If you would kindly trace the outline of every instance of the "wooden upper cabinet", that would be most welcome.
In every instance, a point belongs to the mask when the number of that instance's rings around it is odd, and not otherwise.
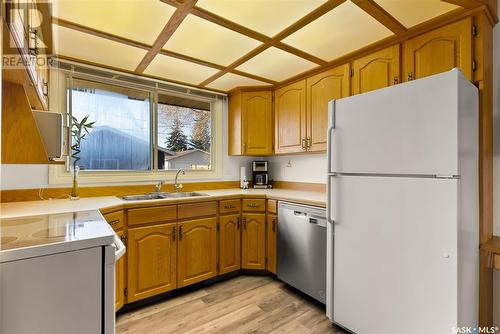
[[[177,252],[175,231],[176,227],[176,223],[163,224],[136,228],[132,228],[128,230],[127,257],[128,274],[127,281],[128,294],[127,298],[128,302],[132,302],[165,292],[169,291],[176,288],[176,264]]]
[[[228,148],[229,155],[269,155],[273,154],[273,132],[272,91],[257,91],[255,92],[237,92],[232,94],[229,98],[229,124],[228,128],[229,150]]]
[[[122,256],[115,264],[115,311],[118,311],[125,303],[125,265],[126,257]],[[125,231],[116,231],[117,236],[123,240],[125,235]]]
[[[266,233],[265,228],[266,217],[265,213],[245,213],[242,218],[242,268],[247,269],[265,269],[265,248],[266,250],[265,237]]]
[[[352,91],[353,95],[362,93],[390,86],[401,82],[400,75],[400,45],[398,44],[356,60],[352,64],[353,75],[352,78]]]
[[[302,80],[282,88],[275,91],[275,151],[277,154],[284,153],[295,153],[305,150],[306,124],[306,81]]]
[[[217,233],[216,218],[210,218],[200,219],[182,222],[178,224],[179,228],[178,253],[178,271],[177,275],[178,287],[182,287],[217,276]]]
[[[459,67],[467,78],[472,79],[472,19],[470,17],[460,21],[411,39],[404,43],[404,73],[406,81],[421,78],[435,74],[448,71],[455,67]]]
[[[307,78],[306,82],[307,90],[307,133],[306,142],[308,151],[326,151],[327,143],[328,111],[328,102],[333,99],[337,99],[349,96],[350,92],[350,65],[346,64],[332,69],[314,76]]]
[[[220,217],[219,250],[219,257],[220,269],[219,274],[223,274],[237,270],[239,270],[241,266],[241,233],[240,214],[232,214],[234,215],[222,216]]]

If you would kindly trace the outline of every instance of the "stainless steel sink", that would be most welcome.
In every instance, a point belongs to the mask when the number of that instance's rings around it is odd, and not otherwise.
[[[128,201],[151,200],[159,199],[176,198],[194,197],[199,196],[209,196],[206,194],[195,192],[173,192],[171,193],[161,192],[159,193],[151,193],[136,195],[132,195],[124,196],[121,198]]]
[[[195,192],[174,192],[172,193],[167,193],[168,195],[168,197],[175,198],[193,197],[200,196],[209,196],[209,195],[201,193]]]

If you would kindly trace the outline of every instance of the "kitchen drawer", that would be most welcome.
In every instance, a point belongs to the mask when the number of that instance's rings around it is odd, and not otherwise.
[[[220,214],[239,212],[241,208],[241,203],[240,199],[234,199],[232,200],[224,200],[219,202],[219,210]]]
[[[216,215],[217,211],[217,202],[205,202],[201,203],[185,204],[178,205],[178,219],[184,219],[196,217],[200,217]]]
[[[120,229],[124,227],[125,225],[125,212],[122,210],[114,212],[113,212],[103,215],[106,220],[108,223],[115,231]]]
[[[175,205],[171,206],[162,206],[145,208],[131,209],[128,210],[128,225],[130,226],[150,223],[172,221],[177,219],[177,213],[176,206]]]
[[[266,200],[264,199],[243,199],[243,211],[250,212],[265,212],[266,206]]]
[[[267,203],[267,209],[268,213],[275,214],[277,213],[277,201],[275,200],[268,200]]]

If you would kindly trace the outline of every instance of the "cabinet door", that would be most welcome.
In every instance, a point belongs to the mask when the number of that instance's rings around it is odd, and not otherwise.
[[[169,223],[164,224],[128,229],[128,236],[127,262],[128,268],[127,274],[128,302],[132,302],[175,289],[176,287],[176,223]]]
[[[276,247],[277,241],[276,243],[277,231],[278,225],[277,216],[273,214],[268,214],[267,218],[266,245],[267,270],[272,273],[276,275],[276,261],[277,251]]]
[[[217,244],[216,218],[210,218],[187,221],[179,223],[178,260],[178,287],[182,287],[214,277],[217,273],[217,252],[216,248]]]
[[[455,67],[459,67],[467,78],[472,79],[472,18],[468,18],[444,27],[419,36],[404,43],[404,68],[405,80],[417,79],[439,73],[448,71]]]
[[[272,92],[268,91],[262,92],[246,92],[242,93],[242,128],[243,136],[242,150],[244,155],[269,155],[273,153],[273,130],[272,107]]]
[[[235,215],[220,216],[219,221],[220,228],[219,239],[219,254],[220,274],[226,273],[240,269],[241,265],[241,241],[240,218],[240,214],[233,214]]]
[[[244,214],[242,218],[243,233],[242,236],[242,268],[247,269],[265,269],[265,213],[260,214]]]
[[[305,150],[306,124],[306,82],[303,80],[282,88],[275,91],[275,140],[276,146],[275,151],[277,154],[282,153],[295,153]]]
[[[326,151],[327,143],[328,111],[328,102],[333,99],[337,99],[349,96],[350,90],[350,65],[346,64],[316,75],[307,79],[307,141],[308,151]]]
[[[115,311],[118,311],[125,303],[125,266],[126,256],[122,256],[115,264]],[[124,231],[116,231],[117,236],[123,240],[125,235]]]
[[[400,82],[400,46],[398,44],[356,60],[352,64],[353,69],[352,86],[352,94],[358,94],[381,88],[387,87]]]

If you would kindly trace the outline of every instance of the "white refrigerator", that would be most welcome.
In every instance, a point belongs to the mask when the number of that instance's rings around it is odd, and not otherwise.
[[[478,90],[457,68],[448,72],[351,97],[330,101],[329,109],[328,149],[327,262],[327,315],[332,322],[356,334],[439,334],[456,332],[456,326],[476,326],[478,321],[479,218],[478,171]]]

